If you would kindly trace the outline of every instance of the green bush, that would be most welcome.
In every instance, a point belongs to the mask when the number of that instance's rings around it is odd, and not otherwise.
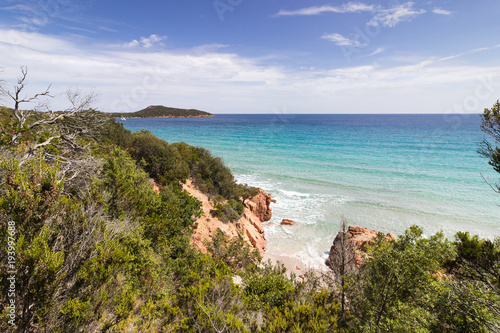
[[[215,210],[212,213],[214,217],[218,217],[223,223],[233,222],[239,219],[243,213],[244,209],[244,205],[240,202],[232,199],[227,202],[226,204],[218,203],[214,206]]]

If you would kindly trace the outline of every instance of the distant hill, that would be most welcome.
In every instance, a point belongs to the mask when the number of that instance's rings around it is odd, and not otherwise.
[[[214,115],[210,113],[194,109],[184,109],[168,107],[159,105],[157,106],[150,106],[142,110],[136,112],[120,113],[110,113],[111,117],[121,118],[119,117],[130,118],[168,118],[191,117],[214,117]]]

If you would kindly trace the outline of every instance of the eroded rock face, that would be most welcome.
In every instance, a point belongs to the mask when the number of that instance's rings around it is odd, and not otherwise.
[[[329,256],[325,264],[337,273],[340,273],[340,267],[343,260],[346,274],[357,274],[363,267],[363,260],[367,255],[367,246],[373,244],[379,231],[357,226],[349,226],[347,232],[339,232],[336,237],[331,248]],[[388,241],[391,240],[395,240],[396,238],[393,233],[388,233],[384,239]]]
[[[183,186],[185,190],[202,202],[202,216],[198,218],[193,228],[194,232],[191,239],[192,246],[204,253],[208,252],[203,242],[209,241],[216,233],[219,228],[226,236],[231,238],[240,235],[250,244],[259,251],[260,255],[264,255],[267,245],[262,222],[269,220],[271,217],[271,209],[269,205],[274,201],[263,189],[259,189],[259,193],[253,198],[244,202],[245,209],[240,219],[232,223],[224,223],[215,217],[211,216],[210,212],[214,209],[214,205],[205,194],[198,190],[192,181],[188,180]]]
[[[259,193],[255,196],[250,199],[245,201],[245,206],[249,208],[249,210],[263,222],[270,220],[272,215],[272,210],[270,206],[271,203],[276,201],[272,199],[271,195],[266,193],[263,189],[259,188]]]

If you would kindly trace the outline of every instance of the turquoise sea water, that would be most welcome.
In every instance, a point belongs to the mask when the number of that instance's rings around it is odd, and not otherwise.
[[[491,238],[500,235],[500,195],[493,192],[483,177],[496,183],[498,176],[484,158],[478,157],[476,143],[482,139],[479,115],[219,115],[213,118],[163,119],[127,119],[123,124],[130,130],[148,129],[155,135],[170,142],[182,141],[209,149],[214,155],[221,157],[234,173],[237,181],[264,188],[278,201],[273,206],[272,226],[265,226],[269,253],[297,257],[313,266],[321,266],[339,228],[341,216],[351,224],[399,234],[414,223],[423,227],[427,236],[442,229],[450,239],[458,231],[465,231]],[[284,218],[296,220],[296,226],[282,227],[279,222]]]

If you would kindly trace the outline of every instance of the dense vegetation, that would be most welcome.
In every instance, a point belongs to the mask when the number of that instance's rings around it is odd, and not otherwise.
[[[138,118],[152,118],[175,117],[198,117],[202,116],[205,117],[210,116],[214,116],[210,113],[205,111],[201,111],[196,109],[186,109],[167,107],[159,105],[160,106],[150,106],[146,108],[136,112],[120,113],[111,113],[110,115],[113,117]]]
[[[178,183],[194,176],[198,185],[220,202],[226,202],[237,212],[240,198],[252,195],[254,189],[235,184],[229,170],[206,150],[181,143],[169,144],[156,138],[146,131],[131,133],[103,113],[79,108],[67,111],[64,116],[1,108],[0,114],[0,238],[3,244],[0,259],[5,268],[9,260],[15,268],[15,297],[8,296],[13,274],[4,269],[0,270],[3,309],[0,330],[4,332],[483,332],[500,331],[500,241],[479,239],[466,233],[458,233],[453,241],[448,241],[439,233],[425,239],[419,227],[412,227],[394,241],[377,240],[360,274],[347,277],[342,291],[330,274],[319,275],[309,271],[305,280],[287,276],[282,268],[267,264],[257,265],[256,255],[241,238],[229,240],[220,231],[208,246],[211,255],[198,253],[190,247],[191,225],[200,212],[200,202],[181,189]],[[15,325],[9,324],[11,309],[5,306],[15,299]],[[158,195],[148,181],[151,176],[162,185]],[[347,296],[347,306],[341,307],[338,300],[341,291]],[[8,243],[8,235],[14,238],[12,246]]]

